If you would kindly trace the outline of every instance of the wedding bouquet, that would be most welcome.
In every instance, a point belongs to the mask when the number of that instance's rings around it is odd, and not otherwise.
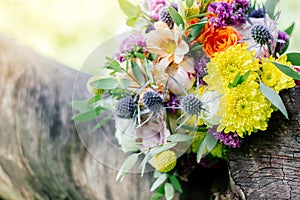
[[[120,7],[128,18],[126,24],[133,28],[129,34],[125,34],[117,52],[106,60],[104,68],[108,73],[96,75],[89,80],[88,87],[93,96],[87,103],[91,105],[96,117],[102,113],[111,113],[98,124],[96,128],[104,126],[110,116],[114,117],[115,135],[122,150],[131,153],[119,170],[116,180],[121,180],[139,160],[139,167],[143,176],[147,164],[153,167],[155,180],[150,191],[154,191],[153,200],[163,196],[167,199],[172,199],[175,191],[183,192],[178,179],[187,175],[177,172],[178,167],[184,168],[177,160],[184,154],[194,155],[198,164],[204,158],[219,158],[226,159],[226,149],[237,148],[242,145],[243,138],[267,129],[269,120],[273,111],[280,110],[287,119],[288,114],[278,93],[282,90],[294,87],[299,79],[300,53],[285,53],[289,45],[289,36],[292,32],[294,25],[292,23],[284,32],[277,29],[276,22],[279,17],[279,12],[275,12],[275,1],[270,0],[260,6],[256,1],[242,0],[180,0],[176,3],[163,0],[145,0],[136,6],[126,0],[119,0]],[[74,115],[74,120],[80,121],[89,119],[85,112]]]

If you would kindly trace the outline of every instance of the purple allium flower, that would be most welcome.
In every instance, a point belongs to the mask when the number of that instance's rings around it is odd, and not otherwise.
[[[232,6],[230,4],[223,2],[213,2],[215,3],[211,3],[208,7],[208,12],[212,12],[216,14],[217,16],[217,18],[214,17],[210,18],[210,21],[214,23],[216,27],[224,27],[232,24],[234,21],[233,11],[234,11]]]
[[[281,53],[281,52],[287,43],[289,39],[289,35],[285,32],[283,31],[279,31],[278,34],[277,42],[275,50],[275,53]]]
[[[250,7],[250,4],[248,0],[235,0],[233,4],[234,20],[233,25],[240,25],[246,23],[246,14],[248,11]]]
[[[265,14],[265,10],[262,8],[258,8],[260,9],[255,9],[250,12],[249,17],[252,18],[264,18]]]
[[[223,143],[227,146],[233,148],[239,148],[241,145],[242,140],[239,137],[236,133],[227,133],[227,134],[222,131],[223,132],[217,132],[217,126],[213,126],[215,127],[208,129],[208,133],[213,134],[216,139]]]
[[[156,20],[160,19],[159,18],[159,12],[162,8],[166,6],[166,0],[147,0],[149,10],[150,14],[149,12],[150,17],[151,17]]]
[[[235,12],[241,12],[245,14],[247,13],[250,7],[250,2],[247,0],[235,0],[233,3],[233,5]]]
[[[165,103],[166,108],[167,106],[167,111],[173,114],[176,114],[177,113],[177,109],[175,109],[179,106],[180,102],[179,100],[175,95],[171,94],[170,95],[170,99],[169,101]]]
[[[209,60],[208,57],[204,56],[203,55],[200,59],[196,60],[194,64],[194,68],[196,72],[197,77],[202,78],[207,74],[207,68],[206,66]]]
[[[116,54],[115,57],[118,61],[123,62],[125,61],[127,56],[131,55],[135,52],[144,53],[146,50],[146,41],[143,35],[136,33],[134,33],[124,39],[121,44],[119,48],[119,53]]]

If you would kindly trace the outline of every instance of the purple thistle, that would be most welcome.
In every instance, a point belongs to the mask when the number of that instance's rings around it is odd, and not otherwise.
[[[179,100],[175,95],[171,94],[170,94],[170,99],[169,101],[165,103],[166,108],[167,106],[167,111],[173,114],[177,114],[177,109],[175,109],[179,106],[180,102]]]
[[[212,128],[208,129],[208,133],[210,133],[218,140],[227,146],[233,148],[239,148],[241,145],[242,141],[240,137],[235,133],[227,133],[227,134],[222,131],[223,132],[217,132],[217,127],[215,126]]]
[[[126,60],[126,57],[131,55],[135,53],[135,52],[144,53],[146,50],[146,41],[143,35],[136,33],[134,33],[124,39],[121,44],[119,48],[119,53],[116,54],[115,57],[118,61],[123,62]]]
[[[159,18],[159,13],[162,8],[166,6],[166,0],[147,0],[149,10],[150,14],[149,12],[150,17],[156,20],[160,19]]]
[[[280,54],[282,50],[283,50],[287,43],[289,39],[289,35],[285,32],[283,31],[279,31],[278,34],[277,42],[276,44],[275,53],[279,53]]]

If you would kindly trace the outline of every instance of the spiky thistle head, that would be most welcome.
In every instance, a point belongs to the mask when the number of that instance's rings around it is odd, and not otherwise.
[[[155,112],[159,112],[163,106],[163,100],[159,94],[155,92],[151,91],[148,91],[144,93],[142,97],[142,102],[146,108],[150,110],[151,111]]]
[[[252,26],[251,31],[251,36],[254,40],[257,43],[261,46],[265,45],[269,45],[270,41],[273,40],[273,37],[270,32],[265,25],[256,24]]]
[[[202,106],[203,104],[200,100],[200,99],[195,96],[190,94],[191,95],[187,95],[181,100],[181,104],[183,111],[187,114],[192,115],[196,115],[200,113],[201,110],[203,110]]]
[[[133,98],[130,96],[128,96],[118,101],[115,106],[115,113],[117,117],[124,119],[132,119],[134,115],[136,106],[135,105]]]

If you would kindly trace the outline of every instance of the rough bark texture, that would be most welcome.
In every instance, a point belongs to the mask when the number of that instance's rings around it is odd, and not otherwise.
[[[134,199],[138,200],[150,198],[149,188],[152,181],[150,174],[142,179],[139,174],[130,174],[120,183],[115,183],[115,177],[117,170],[107,166],[111,161],[118,161],[113,165],[120,167],[126,157],[120,150],[114,149],[107,150],[109,145],[103,138],[103,134],[95,133],[93,137],[88,136],[92,133],[93,122],[75,126],[71,119],[72,115],[71,100],[74,93],[81,98],[87,98],[85,86],[88,76],[82,74],[78,75],[76,71],[43,58],[29,50],[18,45],[12,40],[0,35],[0,156],[0,198],[16,200],[21,199],[90,199],[117,199]],[[113,127],[107,126],[106,132],[109,136]],[[79,131],[86,145],[80,141],[78,135]],[[95,157],[101,157],[102,163],[98,161]],[[82,86],[76,88],[76,84]],[[110,159],[113,155],[116,159]],[[72,86],[75,82],[74,91]]]
[[[287,108],[290,119],[288,120],[278,111],[273,113],[267,132],[259,132],[246,139],[241,149],[231,151],[229,155],[230,159],[229,165],[232,176],[236,184],[242,189],[249,200],[266,199],[300,199],[300,87],[296,87],[282,92],[281,95]]]

